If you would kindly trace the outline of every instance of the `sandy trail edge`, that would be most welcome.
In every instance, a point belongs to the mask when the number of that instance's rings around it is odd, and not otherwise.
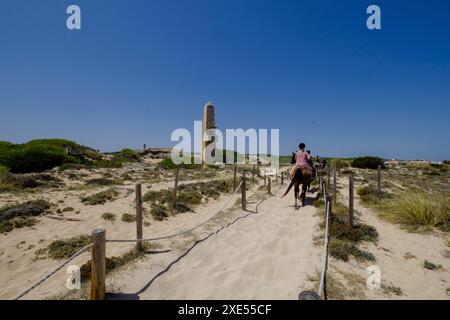
[[[109,298],[128,299],[297,299],[299,292],[315,287],[308,279],[308,275],[313,275],[320,267],[322,247],[314,247],[313,237],[320,220],[313,205],[309,205],[297,211],[292,207],[293,199],[292,193],[285,198],[280,200],[281,190],[274,196],[264,201],[258,208],[258,213],[254,212],[257,200],[250,200],[248,213],[236,207],[225,212],[223,216],[189,238],[163,243],[160,252],[126,270],[115,273],[108,279],[108,289],[117,293]]]
[[[376,228],[379,234],[379,240],[377,245],[368,243],[363,246],[376,256],[376,264],[380,267],[382,284],[389,285],[394,285],[402,289],[403,294],[399,296],[392,295],[388,296],[381,290],[364,290],[367,299],[441,299],[446,300],[450,299],[446,292],[446,288],[450,286],[450,276],[448,258],[444,258],[444,251],[448,249],[445,244],[447,237],[443,232],[417,233],[412,233],[402,229],[397,225],[388,222],[381,219],[374,210],[366,207],[359,201],[359,196],[355,195],[355,209],[361,213],[360,220]],[[334,260],[330,263],[341,268],[359,275],[365,279],[369,273],[364,269],[373,263],[357,264],[352,265]],[[344,203],[348,204],[348,177],[342,177],[337,181],[342,187],[340,200]],[[425,269],[422,265],[425,259],[444,266],[439,270],[433,271]],[[406,257],[408,253],[412,258]],[[360,185],[355,183],[355,188]]]

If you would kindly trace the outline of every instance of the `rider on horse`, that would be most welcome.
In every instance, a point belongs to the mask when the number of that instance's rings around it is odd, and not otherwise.
[[[304,143],[300,143],[299,148],[299,149],[295,155],[295,165],[292,171],[291,175],[292,177],[297,169],[301,169],[303,175],[307,175],[308,174],[312,176],[313,172],[313,169],[311,165],[310,166],[311,161],[311,157],[309,153],[305,151],[305,147],[306,147]]]

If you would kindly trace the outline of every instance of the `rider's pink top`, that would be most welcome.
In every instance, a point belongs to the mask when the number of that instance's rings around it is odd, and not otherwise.
[[[310,159],[310,155],[307,152],[299,150],[296,155],[296,167],[301,168],[307,167],[308,165],[307,159],[308,160]]]

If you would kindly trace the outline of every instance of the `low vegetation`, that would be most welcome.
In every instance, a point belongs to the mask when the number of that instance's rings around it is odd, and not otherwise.
[[[112,189],[107,189],[109,190],[102,191],[98,193],[85,197],[81,198],[81,202],[87,205],[96,205],[105,204],[106,202],[115,200],[119,194],[116,190]]]
[[[121,219],[124,223],[125,222],[129,223],[137,221],[136,220],[136,215],[132,214],[130,214],[126,213],[122,215]]]
[[[372,226],[354,221],[352,229],[349,227],[348,218],[348,208],[343,204],[338,202],[333,208],[333,214],[330,220],[329,231],[330,241],[330,245],[329,249],[330,255],[337,259],[344,261],[348,261],[351,256],[360,261],[375,261],[375,256],[371,253],[359,248],[359,245],[365,242],[377,243],[379,235],[376,229]],[[324,211],[324,205],[321,197],[319,200],[315,201],[314,205]],[[324,227],[325,223],[324,221],[321,226]]]
[[[0,209],[0,232],[9,232],[16,228],[19,228],[32,226],[38,222],[35,217],[40,215],[50,208],[50,204],[44,200],[35,200],[11,206],[7,206]]]
[[[108,221],[115,221],[116,217],[114,214],[110,213],[106,213],[102,214],[101,218]]]
[[[172,189],[169,189],[157,191],[150,191],[145,194],[143,198],[143,202],[149,202],[151,206],[150,212],[155,219],[160,221],[163,220],[171,215],[192,211],[192,207],[200,204],[204,201],[206,202],[210,198],[217,199],[221,193],[230,192],[232,188],[232,182],[229,180],[214,180],[207,182],[202,182],[180,185],[178,187],[176,199]]]
[[[387,199],[391,197],[387,192],[383,191],[379,191],[377,187],[372,184],[367,185],[369,186],[365,186],[357,188],[356,192],[360,199],[364,204],[372,206],[379,205],[382,201]]]
[[[423,264],[423,266],[424,268],[429,270],[434,271],[441,269],[442,267],[441,265],[437,265],[432,262],[431,262],[427,260],[425,260]]]
[[[129,149],[124,149],[119,152],[113,153],[112,157],[105,159],[101,153],[91,148],[80,145],[70,140],[58,139],[42,139],[40,140],[33,140],[23,144],[15,144],[4,141],[0,141],[0,167],[1,165],[0,174],[4,171],[9,171],[13,173],[22,173],[41,172],[58,167],[60,171],[71,169],[76,170],[95,167],[106,168],[114,168],[121,167],[123,163],[140,161],[140,156],[136,151]]]
[[[351,166],[355,168],[376,169],[377,169],[380,164],[382,168],[385,168],[384,164],[384,160],[378,157],[366,156],[362,157],[354,158],[351,163]]]
[[[105,178],[97,178],[95,179],[91,179],[87,181],[86,180],[86,185],[92,185],[103,186],[107,186],[114,185],[116,182],[113,180]]]
[[[74,163],[79,164],[88,163],[92,159],[98,159],[102,156],[94,150],[84,146],[79,145],[72,141],[60,139],[44,139],[42,140],[33,140],[23,144],[15,144],[4,141],[0,142],[0,164],[7,168],[14,173],[20,173],[41,172],[68,163]]]
[[[67,239],[56,240],[52,242],[45,248],[40,249],[35,252],[36,259],[44,259],[49,258],[57,260],[67,259],[68,258],[87,245],[91,243],[91,237],[87,235],[82,235]]]
[[[372,253],[359,249],[357,245],[351,242],[336,239],[330,242],[330,254],[335,258],[344,261],[348,261],[351,254],[355,259],[363,261],[375,261],[375,257]]]
[[[106,257],[105,261],[106,265],[106,273],[109,273],[116,269],[145,256],[145,252],[149,250],[153,249],[157,247],[154,243],[144,242],[142,244],[142,251],[138,252],[134,249],[132,249],[128,252],[120,256]],[[91,275],[91,261],[89,261],[82,265],[80,269],[81,273],[81,279],[83,282],[89,280]]]
[[[394,222],[402,224],[416,228],[421,227],[425,227],[429,228],[436,227],[446,231],[450,231],[450,198],[445,195],[428,194],[422,191],[409,191],[393,198],[382,207],[380,215]]]
[[[162,168],[166,170],[173,170],[178,168],[189,169],[198,169],[202,167],[202,164],[194,164],[194,159],[192,156],[191,160],[192,159],[191,163],[187,164],[182,164],[176,165],[178,164],[173,163],[172,159],[170,158],[165,159],[158,163],[158,167]]]
[[[5,174],[9,172],[9,170],[6,166],[0,165],[0,176]]]
[[[42,173],[32,174],[17,174],[6,172],[0,175],[0,191],[12,191],[16,190],[19,191],[25,189],[33,189],[39,187],[58,187],[63,186],[63,182],[60,180],[49,174]]]

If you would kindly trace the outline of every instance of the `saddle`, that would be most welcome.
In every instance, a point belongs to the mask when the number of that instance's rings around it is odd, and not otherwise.
[[[290,175],[290,179],[293,180],[295,176],[297,170],[301,170],[302,175],[305,176],[311,176],[313,175],[313,171],[312,167],[308,166],[303,167],[301,168],[297,168],[295,165],[291,170]]]

